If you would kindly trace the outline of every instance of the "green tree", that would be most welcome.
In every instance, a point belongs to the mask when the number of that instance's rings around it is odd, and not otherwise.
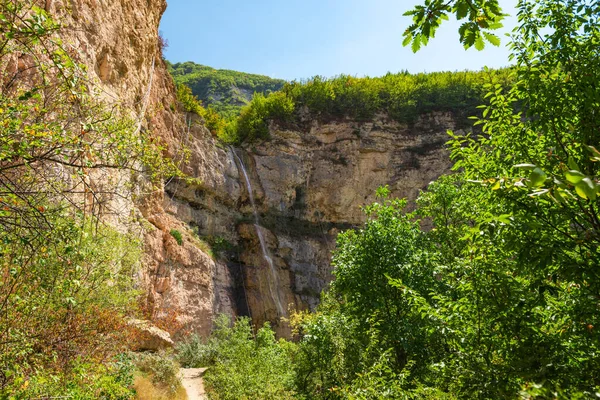
[[[408,397],[426,393],[473,398],[590,398],[600,392],[597,358],[600,342],[597,331],[599,299],[597,218],[598,212],[598,91],[594,89],[600,73],[598,51],[600,9],[596,1],[521,1],[518,6],[519,26],[512,35],[514,86],[508,87],[493,77],[486,85],[488,104],[482,107],[482,118],[474,118],[482,131],[463,135],[451,134],[450,145],[459,175],[438,180],[420,197],[415,215],[406,216],[392,205],[373,205],[383,212],[375,224],[370,218],[363,229],[342,234],[335,259],[336,277],[330,294],[340,303],[332,312],[327,304],[319,318],[326,323],[328,315],[355,320],[357,328],[349,331],[359,344],[347,354],[358,360],[369,359],[370,363],[359,363],[343,381],[337,397],[362,398]],[[435,27],[427,26],[428,13],[428,8],[440,6],[440,13],[459,12],[462,3],[486,11],[484,2],[458,1],[446,3],[429,1],[421,10],[412,31],[430,37]],[[420,216],[433,229],[420,229],[410,218]],[[398,362],[397,348],[403,348],[405,363]],[[378,324],[369,324],[374,315],[384,316]],[[349,346],[336,346],[335,358],[344,357],[338,353]],[[477,13],[464,17],[477,22]],[[305,343],[315,342],[312,336],[300,342]],[[402,311],[396,317],[389,310]]]

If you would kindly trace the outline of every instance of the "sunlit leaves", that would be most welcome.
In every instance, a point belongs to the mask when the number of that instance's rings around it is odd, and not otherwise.
[[[468,20],[458,28],[460,41],[466,49],[473,47],[481,51],[485,46],[486,41],[495,46],[499,46],[500,42],[499,38],[490,31],[502,28],[501,22],[505,16],[502,11],[497,0],[488,1],[480,0],[453,0],[448,2],[441,0],[427,0],[424,5],[418,5],[403,15],[412,16],[413,22],[404,33],[403,47],[411,44],[412,52],[417,52],[422,46],[428,43],[429,38],[434,38],[437,30],[444,20],[448,20],[448,16],[454,14],[457,20]]]

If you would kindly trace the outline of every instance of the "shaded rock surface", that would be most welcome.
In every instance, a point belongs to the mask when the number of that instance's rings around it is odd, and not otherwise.
[[[447,130],[457,128],[452,114],[437,113],[424,115],[412,126],[400,124],[380,115],[374,121],[363,123],[347,120],[322,124],[314,122],[310,132],[297,132],[271,127],[272,140],[248,147],[244,158],[249,170],[262,226],[267,232],[268,244],[279,275],[280,295],[292,309],[316,308],[321,292],[332,278],[330,261],[337,234],[342,230],[358,226],[365,221],[362,207],[374,201],[377,187],[389,185],[392,195],[414,201],[422,189],[452,167],[447,152],[443,145],[447,140]],[[255,321],[273,320],[275,308],[263,289],[268,273],[261,258],[254,232],[251,225],[238,225],[238,231],[242,242],[240,260],[245,266],[249,308]],[[242,212],[248,214],[247,193],[243,193],[240,208]]]

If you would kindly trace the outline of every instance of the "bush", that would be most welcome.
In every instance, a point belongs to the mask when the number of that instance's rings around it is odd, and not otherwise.
[[[13,381],[13,385],[6,392],[10,397],[0,394],[0,398],[21,399],[40,398],[58,398],[63,397],[81,400],[128,400],[133,399],[135,393],[133,387],[133,364],[124,357],[120,357],[115,361],[106,365],[76,361],[72,364],[73,368],[70,375],[56,374],[49,370],[40,370],[26,379],[22,377]]]
[[[295,107],[294,101],[283,92],[276,92],[265,96],[261,94],[255,94],[251,103],[247,106],[243,108],[237,122],[237,141],[241,143],[246,140],[251,142],[258,139],[267,139],[269,136],[269,120],[275,120],[281,123],[285,123],[290,121],[294,115]]]
[[[266,323],[254,336],[249,318],[240,318],[230,327],[230,317],[221,315],[216,322],[216,328],[206,344],[202,344],[197,337],[192,337],[186,344],[178,346],[179,358],[186,366],[210,366],[204,377],[205,384],[212,398],[224,400],[253,399],[293,399],[294,377],[292,356],[295,352],[295,345],[284,340],[276,341],[272,329]]]
[[[170,235],[174,238],[179,245],[182,245],[183,243],[183,238],[181,232],[175,229],[171,229],[170,231]]]
[[[330,79],[318,76],[304,82],[293,82],[285,84],[282,90],[268,95],[256,94],[250,103],[242,110],[238,120],[237,142],[268,138],[269,123],[273,121],[283,124],[298,124],[302,121],[297,110],[305,108],[311,113],[311,118],[323,121],[346,117],[358,120],[371,120],[377,112],[385,113],[393,119],[402,123],[414,123],[420,115],[434,111],[453,112],[461,124],[467,124],[467,117],[477,114],[477,106],[483,102],[483,85],[493,77],[504,86],[511,85],[510,70],[504,70],[480,72],[442,72],[412,75],[405,72],[387,75],[379,78],[359,78],[343,75]]]
[[[178,344],[175,349],[178,361],[184,368],[196,368],[207,367],[215,362],[217,354],[217,343],[214,338],[210,339],[204,344],[198,335],[194,334],[185,341]]]
[[[192,93],[191,89],[183,84],[177,84],[177,99],[185,111],[195,114],[203,118],[207,129],[214,135],[221,139],[227,136],[230,130],[228,127],[232,122],[224,118],[212,107],[205,108],[199,100]]]
[[[179,375],[179,365],[165,353],[161,352],[156,354],[148,353],[142,353],[135,355],[134,360],[135,365],[139,371],[143,373],[145,377],[151,380],[153,384],[173,394],[177,392],[181,386],[181,383]]]

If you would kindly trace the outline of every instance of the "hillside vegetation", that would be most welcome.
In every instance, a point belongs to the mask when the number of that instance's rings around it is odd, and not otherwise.
[[[142,243],[129,221],[125,221],[119,230],[105,223],[107,216],[120,216],[124,209],[115,210],[113,199],[130,200],[138,186],[115,183],[123,176],[135,176],[145,180],[149,188],[158,187],[166,175],[184,177],[174,162],[162,157],[163,146],[140,127],[142,121],[132,119],[133,113],[118,104],[108,103],[89,88],[86,68],[71,57],[70,48],[63,45],[61,24],[32,0],[0,0],[0,214],[0,399],[64,398],[83,399],[129,399],[133,397],[133,363],[126,354],[138,336],[128,323],[128,319],[141,315],[138,303],[139,291],[133,279],[141,265]]]
[[[296,81],[284,84],[280,91],[264,94],[259,92],[255,93],[251,101],[239,110],[239,115],[236,119],[230,113],[226,119],[220,114],[220,122],[215,122],[216,116],[210,116],[212,123],[209,123],[211,131],[226,143],[239,144],[269,137],[269,125],[273,122],[282,127],[287,127],[302,131],[307,130],[312,120],[319,120],[323,122],[343,118],[349,118],[359,121],[369,121],[378,113],[384,113],[390,118],[402,123],[413,123],[420,115],[435,111],[452,112],[458,120],[466,126],[469,117],[477,114],[477,106],[483,103],[484,84],[493,81],[507,88],[512,83],[510,69],[498,70],[424,73],[414,74],[404,72],[372,78],[368,77],[359,78],[345,75],[341,75],[330,79],[318,76],[305,81]],[[203,111],[199,105],[186,107],[196,109],[198,114],[205,115],[210,112],[212,106]],[[180,99],[187,104],[191,104],[193,98],[188,95]],[[180,89],[183,95],[186,89]],[[192,88],[191,94],[196,94]]]
[[[224,118],[237,117],[242,106],[246,105],[252,98],[255,93],[265,94],[282,89],[286,81],[271,78],[266,76],[229,70],[217,69],[191,62],[178,63],[172,64],[167,62],[167,66],[176,83],[185,84],[205,107],[211,107]]]

